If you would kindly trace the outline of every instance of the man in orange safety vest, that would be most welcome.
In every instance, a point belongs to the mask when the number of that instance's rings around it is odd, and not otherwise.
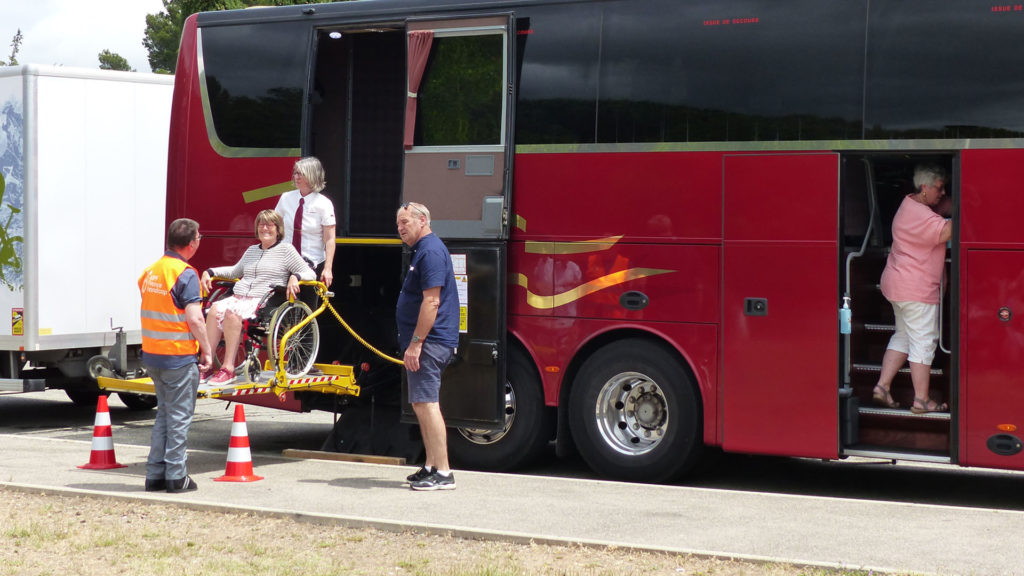
[[[147,462],[145,486],[146,491],[165,491],[173,493],[195,490],[198,485],[188,476],[186,461],[187,437],[194,414],[200,371],[208,369],[213,361],[202,311],[199,273],[187,263],[198,250],[201,238],[198,222],[184,217],[171,223],[167,233],[166,250],[163,256],[143,272],[138,282],[141,295],[142,363],[153,382],[158,404],[151,440],[151,447]]]

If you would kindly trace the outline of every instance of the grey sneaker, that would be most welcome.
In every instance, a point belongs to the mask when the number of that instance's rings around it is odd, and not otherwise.
[[[453,472],[447,476],[443,476],[435,471],[431,473],[426,477],[421,480],[417,481],[411,483],[411,489],[417,491],[454,490],[456,486]]]
[[[407,481],[411,483],[416,482],[422,480],[431,474],[434,471],[424,466],[412,474],[407,477]]]

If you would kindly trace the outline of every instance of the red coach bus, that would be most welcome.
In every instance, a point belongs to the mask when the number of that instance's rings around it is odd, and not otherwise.
[[[403,201],[423,202],[432,210],[433,227],[461,263],[465,310],[458,361],[446,375],[442,403],[449,421],[452,457],[463,466],[509,470],[541,455],[552,440],[559,455],[576,450],[599,475],[659,482],[686,474],[707,445],[735,452],[835,459],[858,456],[1010,469],[1024,469],[1020,428],[1024,421],[1024,232],[1024,42],[1024,7],[987,0],[510,0],[368,0],[197,14],[186,21],[177,68],[170,145],[167,216],[199,219],[205,240],[196,262],[200,267],[234,261],[252,240],[252,218],[289,188],[290,165],[302,154],[322,159],[338,217],[333,304],[362,337],[397,356],[393,311],[407,256],[395,236],[395,211]],[[931,390],[950,412],[921,414],[872,406],[872,391],[895,319],[877,284],[891,244],[891,221],[921,162],[944,166],[954,213],[941,318],[940,351],[932,365]],[[374,356],[326,318],[321,321],[321,360],[361,366],[362,397],[341,411],[401,404],[401,371]],[[896,401],[909,408],[913,395],[906,367],[892,387]],[[331,409],[335,399],[312,394],[295,399],[302,409]],[[839,330],[843,297],[851,299],[852,333]]]

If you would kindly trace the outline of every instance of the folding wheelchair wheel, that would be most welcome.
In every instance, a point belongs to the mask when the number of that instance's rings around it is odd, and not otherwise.
[[[310,322],[288,338],[284,352],[285,372],[288,378],[298,378],[303,376],[313,367],[319,347],[319,333],[317,321],[314,317]],[[275,310],[271,319],[268,332],[268,356],[276,370],[281,340],[290,329],[312,315],[312,310],[302,301],[284,303]]]

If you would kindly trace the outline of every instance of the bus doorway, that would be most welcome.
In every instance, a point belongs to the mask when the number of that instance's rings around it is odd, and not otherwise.
[[[445,374],[441,400],[448,425],[500,429],[504,418],[505,264],[506,215],[510,153],[508,70],[510,63],[508,35],[510,17],[458,18],[441,21],[406,21],[320,27],[315,30],[315,52],[303,139],[310,154],[320,157],[328,174],[327,194],[334,198],[338,215],[333,303],[350,325],[393,357],[402,357],[395,335],[394,309],[411,253],[396,237],[395,214],[402,202],[417,202],[429,208],[432,231],[445,242],[453,256],[462,304],[459,353]],[[345,364],[370,366],[363,389],[374,402],[407,408],[401,368],[373,356],[341,328],[331,326],[321,339],[338,345],[327,354]],[[470,66],[484,74],[462,74]],[[414,421],[409,410],[404,420]]]
[[[840,433],[843,454],[947,463],[955,461],[955,427],[951,416],[957,409],[955,358],[957,327],[957,275],[956,257],[957,235],[954,215],[954,236],[947,249],[943,272],[939,341],[930,372],[930,396],[936,402],[950,404],[950,412],[911,413],[914,397],[909,366],[905,364],[896,375],[891,388],[892,399],[900,406],[889,407],[877,405],[871,396],[881,374],[883,356],[895,329],[895,318],[892,306],[881,293],[879,282],[892,246],[892,222],[904,198],[915,191],[913,180],[915,168],[920,165],[935,165],[946,173],[946,192],[955,210],[959,203],[957,159],[951,154],[843,154],[841,163],[840,266],[839,304],[848,296],[852,315],[850,334],[841,334]]]

